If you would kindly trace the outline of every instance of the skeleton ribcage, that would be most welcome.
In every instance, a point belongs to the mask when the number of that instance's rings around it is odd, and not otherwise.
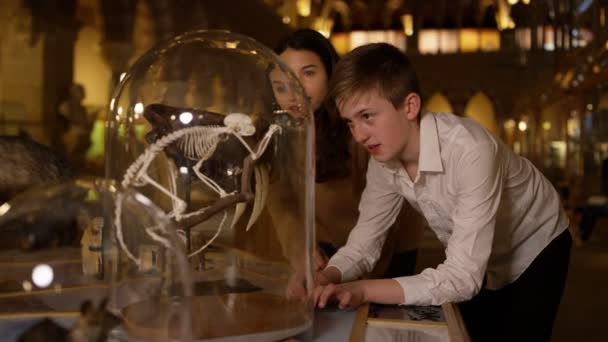
[[[191,160],[208,160],[214,152],[223,135],[229,133],[225,127],[215,126],[207,126],[203,127],[198,127],[198,129],[180,138],[177,143],[178,148],[185,157]]]

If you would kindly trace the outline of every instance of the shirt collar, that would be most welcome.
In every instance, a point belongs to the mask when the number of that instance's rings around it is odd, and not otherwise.
[[[395,174],[399,172],[399,171],[402,167],[401,163],[397,160],[390,160],[392,161],[382,162],[380,164],[382,167],[383,168],[391,173]]]
[[[438,135],[438,131],[435,113],[428,112],[423,114],[420,125],[420,150],[418,167],[419,171],[434,172],[444,172],[441,157],[440,145]]]
[[[418,167],[419,171],[436,172],[443,172],[443,167],[441,159],[440,150],[435,113],[426,112],[422,114],[420,126],[420,150]],[[381,163],[381,164],[384,169],[392,173],[398,173],[402,166],[398,160],[393,160]]]

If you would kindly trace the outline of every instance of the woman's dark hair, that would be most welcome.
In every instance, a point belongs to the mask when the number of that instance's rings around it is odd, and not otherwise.
[[[322,106],[315,112],[316,148],[316,182],[320,183],[331,179],[347,177],[351,171],[350,162],[350,152],[349,145],[351,136],[347,124],[337,116],[338,110],[333,110],[328,106],[334,106],[335,101],[330,101],[326,98]],[[319,56],[329,79],[333,73],[334,67],[338,61],[339,57],[331,42],[318,32],[310,29],[299,29],[280,41],[275,51],[279,55],[289,48],[296,50],[306,50],[314,53]]]

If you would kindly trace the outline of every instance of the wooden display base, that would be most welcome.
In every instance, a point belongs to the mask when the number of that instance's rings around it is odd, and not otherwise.
[[[236,293],[206,296],[197,296],[188,302],[192,307],[192,322],[193,338],[198,339],[210,339],[237,336],[247,341],[256,340],[258,336],[260,340],[278,340],[287,338],[303,332],[310,327],[312,319],[305,303],[297,301],[291,301],[279,296],[266,293],[255,292],[253,293]],[[175,312],[175,306],[167,300],[156,301],[150,300],[135,303],[124,308],[123,313],[125,325],[128,332],[138,338],[148,341],[155,341],[165,335],[164,323],[169,321],[169,334],[173,337],[178,337],[180,324],[178,320],[169,318],[170,312]]]

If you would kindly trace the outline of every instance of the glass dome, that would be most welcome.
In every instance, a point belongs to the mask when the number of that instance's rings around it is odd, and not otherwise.
[[[20,195],[0,207],[0,233],[2,244],[0,251],[0,329],[3,333],[3,341],[71,341],[142,340],[167,341],[171,339],[187,340],[191,334],[189,301],[183,299],[191,297],[192,287],[184,246],[176,232],[175,227],[149,199],[131,189],[121,193],[110,181],[81,179],[73,182],[42,187]],[[127,257],[117,238],[116,221],[124,227],[122,239],[125,245],[137,258],[137,263]],[[141,309],[142,305],[155,308],[154,317]]]
[[[192,301],[194,337],[200,340],[207,339],[261,341],[289,339],[310,340],[313,309],[308,301],[287,296],[287,284],[297,273],[308,285],[312,284],[311,261],[314,215],[313,118],[302,87],[293,74],[271,50],[250,38],[225,31],[194,31],[173,38],[142,56],[124,76],[111,99],[106,127],[106,176],[120,182],[123,187],[136,189],[152,199],[179,227],[179,232],[186,240],[195,296]]]

